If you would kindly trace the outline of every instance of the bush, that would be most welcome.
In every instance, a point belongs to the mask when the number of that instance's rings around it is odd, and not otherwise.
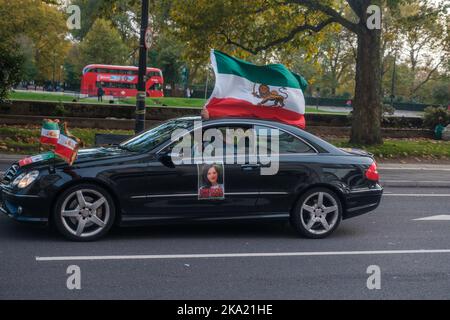
[[[63,104],[60,100],[55,108],[54,113],[57,116],[63,116],[63,117],[67,115],[68,113],[68,112],[65,108],[64,104]]]
[[[342,98],[345,99],[350,99],[352,96],[352,94],[348,92],[344,92],[342,95]]]
[[[428,107],[423,111],[425,111],[424,116],[424,126],[433,129],[439,124],[446,126],[450,123],[450,112],[443,107]]]

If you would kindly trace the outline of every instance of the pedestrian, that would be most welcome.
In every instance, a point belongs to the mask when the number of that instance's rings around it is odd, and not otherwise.
[[[189,98],[191,97],[191,92],[189,88],[187,88],[186,91],[186,97]]]
[[[99,103],[100,102],[104,101],[103,100],[104,91],[101,85],[98,87],[97,94]]]

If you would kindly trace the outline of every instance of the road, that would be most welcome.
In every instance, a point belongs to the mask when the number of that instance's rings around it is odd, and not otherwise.
[[[179,225],[116,229],[105,239],[92,243],[78,243],[68,242],[47,228],[16,223],[0,215],[0,299],[226,299],[450,299],[450,188],[391,187],[387,186],[381,206],[375,212],[343,222],[340,227],[331,237],[321,240],[300,239],[285,222],[276,222]],[[387,168],[381,175],[386,179],[424,180],[423,171]],[[81,290],[70,290],[66,288],[67,268],[71,265],[79,266],[81,271]],[[380,269],[381,289],[367,289],[368,267],[376,265]],[[442,181],[450,181],[450,171],[424,171]]]
[[[395,110],[394,114],[391,116],[396,117],[407,117],[418,118],[423,117],[424,112],[407,110]],[[333,112],[347,114],[351,112],[353,108],[349,107],[345,107],[325,106],[319,106],[319,111]],[[311,105],[306,106],[309,107],[314,108],[317,106]]]

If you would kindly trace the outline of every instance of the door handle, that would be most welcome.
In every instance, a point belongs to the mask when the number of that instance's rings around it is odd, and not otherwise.
[[[246,171],[251,171],[256,170],[260,168],[260,165],[258,164],[254,164],[252,165],[241,165],[241,170]]]

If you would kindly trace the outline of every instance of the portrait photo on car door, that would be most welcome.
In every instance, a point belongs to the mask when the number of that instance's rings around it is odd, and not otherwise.
[[[199,200],[223,200],[225,197],[225,184],[224,182],[225,178],[224,165],[219,163],[214,163],[212,164],[198,164],[198,196]]]

